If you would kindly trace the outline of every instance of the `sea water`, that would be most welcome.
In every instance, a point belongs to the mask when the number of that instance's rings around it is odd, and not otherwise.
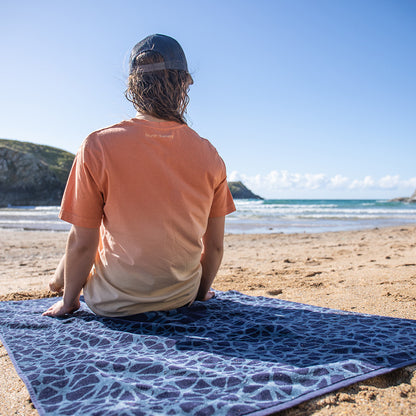
[[[70,225],[59,219],[58,216],[60,208],[59,206],[26,206],[22,207],[18,207],[0,208],[0,228],[27,230],[38,230],[61,231],[67,231],[70,229]]]
[[[365,229],[410,224],[416,224],[416,204],[409,204],[384,200],[236,200],[237,211],[226,218],[226,231],[232,233],[308,233]]]
[[[309,233],[333,231],[352,230],[411,224],[416,224],[416,204],[411,204],[381,200],[235,200],[237,211],[226,217],[226,233]],[[69,231],[70,225],[58,219],[59,207],[40,207],[28,206],[30,207],[12,207],[0,209],[0,228],[31,230]]]

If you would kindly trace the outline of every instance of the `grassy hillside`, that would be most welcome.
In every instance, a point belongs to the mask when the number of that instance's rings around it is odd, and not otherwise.
[[[60,182],[65,183],[72,165],[75,155],[69,152],[49,146],[14,140],[4,139],[0,139],[0,146],[9,148],[16,151],[33,154],[37,158],[48,165],[49,169],[56,175]]]

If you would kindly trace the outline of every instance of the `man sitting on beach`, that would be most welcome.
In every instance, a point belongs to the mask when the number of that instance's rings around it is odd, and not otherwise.
[[[79,297],[83,288],[85,301],[92,311],[102,316],[126,316],[148,311],[167,310],[191,304],[195,299],[207,301],[214,295],[210,288],[222,260],[225,216],[236,210],[227,184],[225,165],[213,146],[187,126],[184,116],[189,99],[187,94],[192,81],[182,48],[176,40],[164,35],[151,35],[134,46],[130,59],[130,72],[126,96],[138,112],[134,118],[95,132],[88,136],[79,149],[70,174],[62,202],[60,218],[72,224],[65,253],[50,283],[51,291],[63,292],[63,298],[50,307],[43,315],[60,316],[74,312],[80,307]]]

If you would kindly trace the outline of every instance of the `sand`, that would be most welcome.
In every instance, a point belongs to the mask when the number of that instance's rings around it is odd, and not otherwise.
[[[218,290],[237,290],[246,294],[267,296],[337,309],[411,319],[416,319],[416,226],[403,226],[391,228],[317,234],[227,235],[225,239],[225,257],[214,286]],[[51,295],[46,289],[47,283],[59,261],[65,247],[66,233],[0,230],[0,300],[33,298]],[[416,365],[365,381],[307,402],[280,414],[285,416],[310,415],[414,415],[416,406]],[[0,415],[38,415],[31,403],[28,392],[16,372],[3,346],[0,346]]]

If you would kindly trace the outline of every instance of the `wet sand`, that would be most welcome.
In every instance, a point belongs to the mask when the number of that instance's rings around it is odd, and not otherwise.
[[[225,253],[223,263],[213,287],[218,290],[236,290],[251,295],[261,295],[337,309],[411,319],[416,319],[416,226],[403,226],[391,228],[316,234],[227,235],[225,239]],[[64,251],[67,233],[53,232],[0,230],[0,300],[15,300],[48,296],[52,295],[45,288]],[[280,414],[285,416],[308,415],[414,415],[416,406],[416,365],[365,381],[307,402]],[[33,408],[27,390],[15,371],[4,347],[0,344],[0,415],[38,415],[37,411]]]

